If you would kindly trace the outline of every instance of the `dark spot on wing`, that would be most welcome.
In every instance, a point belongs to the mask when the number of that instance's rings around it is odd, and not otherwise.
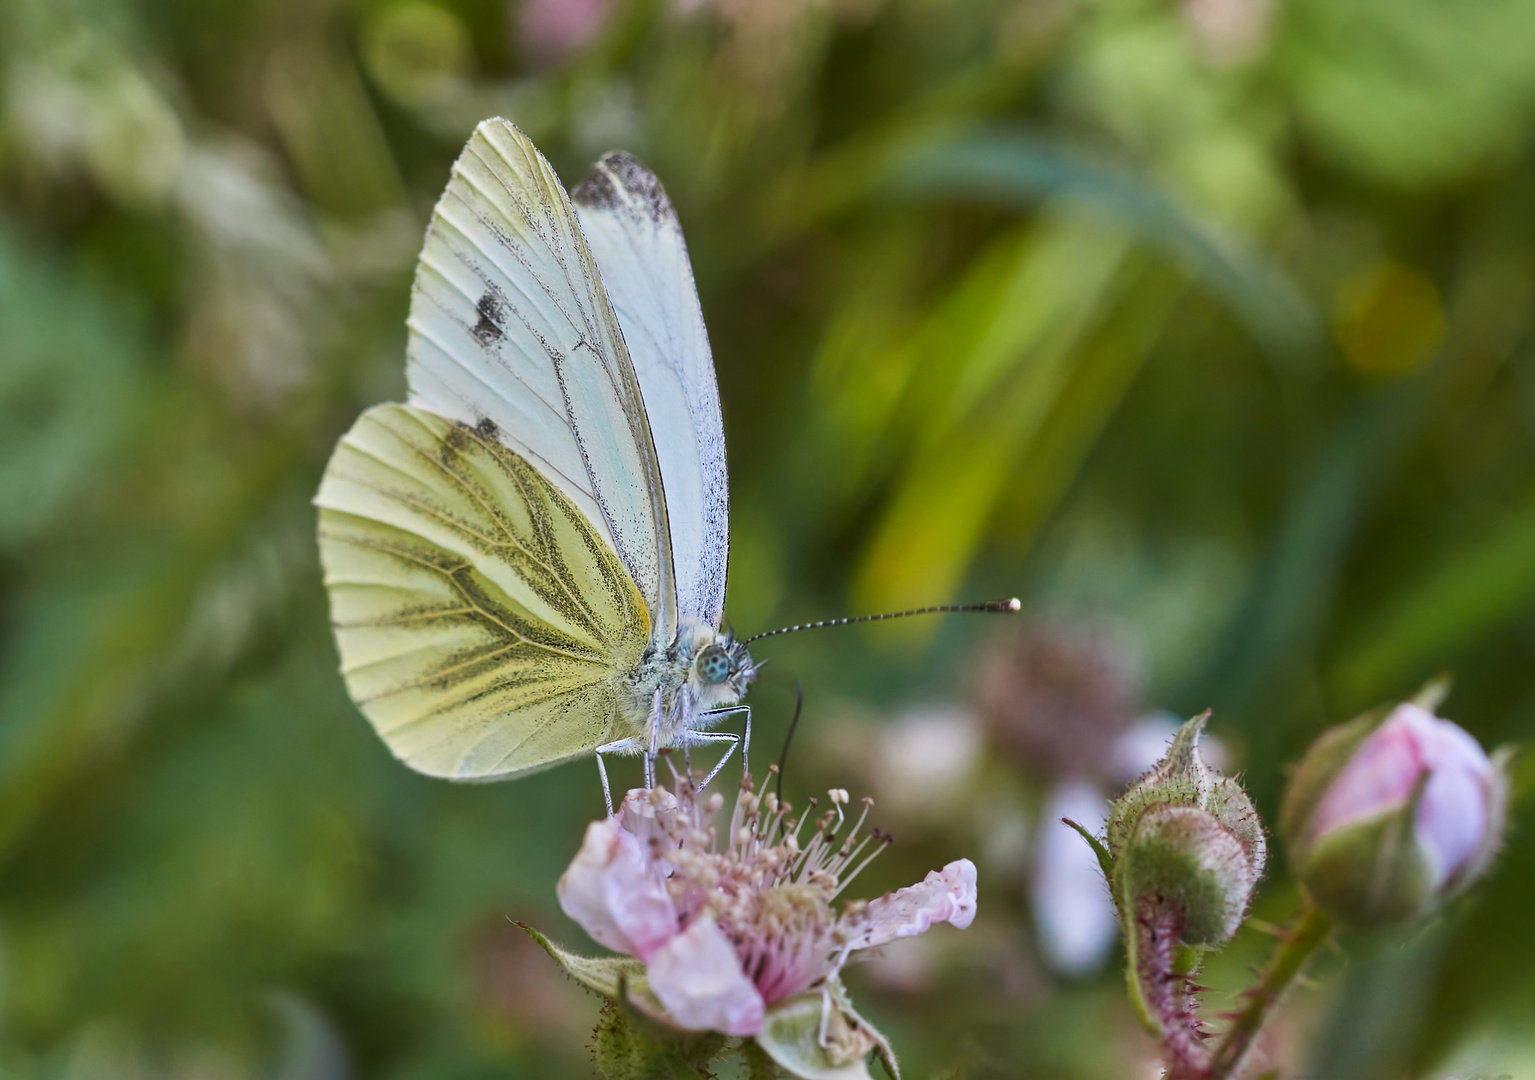
[[[607,154],[595,165],[573,194],[573,200],[579,205],[600,209],[615,209],[622,205],[656,222],[675,220],[675,213],[663,188],[655,176],[628,153],[620,151]]]
[[[492,290],[483,294],[475,307],[481,317],[476,325],[471,329],[471,333],[482,346],[487,348],[499,342],[504,336],[503,324],[506,313],[505,302]]]
[[[457,464],[460,458],[470,444],[470,426],[455,420],[443,435],[439,457],[443,466],[451,471]]]
[[[618,194],[611,178],[604,167],[604,162],[600,162],[589,171],[587,175],[572,192],[572,200],[576,205],[597,209],[614,209],[619,203]]]
[[[499,429],[496,423],[487,416],[480,419],[476,425],[475,430],[482,436],[487,439],[494,440],[498,438],[499,433]]]

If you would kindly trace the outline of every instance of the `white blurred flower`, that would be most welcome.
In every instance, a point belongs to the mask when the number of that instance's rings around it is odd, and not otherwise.
[[[5,92],[11,119],[29,151],[51,170],[80,165],[113,199],[128,206],[161,205],[174,187],[186,152],[186,138],[178,115],[149,75],[104,37],[81,24],[38,27],[42,40],[11,66]]]
[[[1108,798],[1096,784],[1084,781],[1068,781],[1051,792],[1041,813],[1030,896],[1039,949],[1048,966],[1066,975],[1081,976],[1097,971],[1106,961],[1118,935],[1118,920],[1095,854],[1076,832],[1061,822],[1066,817],[1096,835],[1102,832],[1107,820]]]
[[[874,776],[878,779],[881,804],[900,816],[946,811],[964,802],[969,794],[966,782],[979,764],[983,738],[975,715],[957,706],[933,705],[908,711],[891,724],[881,727],[876,737]]]
[[[222,145],[202,145],[188,154],[176,190],[176,202],[192,228],[193,251],[201,270],[192,283],[194,293],[186,331],[187,347],[193,362],[211,369],[238,402],[247,407],[271,406],[304,384],[310,373],[312,339],[321,316],[323,289],[333,278],[333,267],[294,194],[277,180],[275,168],[253,144],[232,141]]]

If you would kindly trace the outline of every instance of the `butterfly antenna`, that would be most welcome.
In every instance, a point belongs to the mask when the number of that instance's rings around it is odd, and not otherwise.
[[[796,706],[780,754],[777,771],[775,794],[781,804],[782,800],[782,789],[788,751],[796,730],[801,715],[803,703],[803,686],[801,681],[796,677]]]
[[[743,640],[747,643],[774,636],[818,628],[834,627],[903,618],[912,616],[948,613],[1011,613],[1021,611],[1021,603],[1016,597],[1010,599],[971,604],[953,605],[939,605],[891,613],[842,618],[795,625],[757,634]]]

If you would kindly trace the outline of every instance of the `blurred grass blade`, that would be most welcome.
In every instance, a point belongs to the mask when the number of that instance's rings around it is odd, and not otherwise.
[[[1398,594],[1368,624],[1336,667],[1334,683],[1349,701],[1365,701],[1399,691],[1404,685],[1445,664],[1458,652],[1470,648],[1535,605],[1535,502],[1533,498],[1510,512],[1478,538],[1445,556],[1442,562]]]
[[[360,77],[350,59],[317,42],[285,45],[268,62],[265,85],[265,101],[306,191],[316,207],[345,221],[359,221],[408,205],[402,180]]]
[[[911,147],[896,154],[890,169],[889,191],[904,196],[978,199],[1015,207],[1030,206],[1049,196],[1069,196],[1113,217],[1138,236],[1183,265],[1242,317],[1256,338],[1269,350],[1286,358],[1317,347],[1323,338],[1319,322],[1303,294],[1279,267],[1199,218],[1144,180],[1114,167],[1094,163],[1021,130],[982,129]]]
[[[854,582],[856,603],[877,611],[912,595],[948,596],[958,586],[1020,458],[1028,449],[1066,383],[1080,341],[1117,295],[1128,240],[1122,231],[1068,212],[1053,214],[990,258],[980,260],[920,334],[925,347],[912,398],[918,407],[913,458],[875,530]]]
[[[0,220],[0,413],[0,548],[17,545],[45,530],[84,491],[102,482],[100,468],[132,428],[143,404],[144,359],[134,313],[113,302],[91,282],[56,265],[41,253],[18,244],[4,221]]]

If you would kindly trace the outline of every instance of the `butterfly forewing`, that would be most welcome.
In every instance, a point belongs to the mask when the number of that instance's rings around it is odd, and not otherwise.
[[[338,445],[319,491],[321,552],[348,690],[397,756],[424,773],[461,779],[501,777],[540,768],[589,752],[614,735],[619,718],[617,676],[637,666],[652,629],[647,608],[627,569],[563,489],[483,430],[409,406],[387,405],[368,410]]]
[[[714,629],[722,620],[728,550],[728,486],[721,410],[713,361],[681,227],[674,210],[658,180],[627,153],[607,154],[573,192],[572,201],[621,327],[637,375],[663,477],[676,573],[679,612]]]
[[[447,190],[433,213],[412,294],[407,372],[411,403],[483,431],[536,466],[581,511],[629,569],[652,614],[651,638],[664,647],[676,629],[676,589],[662,476],[637,379],[623,337],[567,195],[550,166],[522,133],[504,120],[482,122],[454,166]]]

